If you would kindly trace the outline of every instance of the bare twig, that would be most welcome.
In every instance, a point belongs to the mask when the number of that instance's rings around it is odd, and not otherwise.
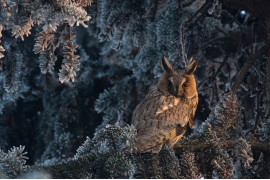
[[[196,13],[195,13],[186,21],[187,23],[187,28],[189,28],[195,24],[196,24],[197,20],[204,14],[206,14],[207,11],[211,5],[211,2],[207,1],[206,1],[201,8],[196,11]],[[197,17],[198,16],[200,17]],[[198,18],[195,18],[196,17]]]
[[[238,74],[236,80],[233,85],[232,88],[232,92],[236,93],[240,86],[246,74],[250,68],[251,66],[252,68],[253,63],[263,55],[266,53],[269,48],[269,46],[267,45],[265,46],[259,50],[247,60],[242,68]]]

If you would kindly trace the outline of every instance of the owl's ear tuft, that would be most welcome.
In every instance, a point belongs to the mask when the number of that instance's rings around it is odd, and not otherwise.
[[[197,60],[195,58],[191,57],[192,58],[188,61],[186,69],[187,74],[191,74],[194,73],[197,68]]]
[[[163,56],[161,60],[161,66],[164,72],[171,73],[173,72],[173,70],[172,66],[165,56]]]

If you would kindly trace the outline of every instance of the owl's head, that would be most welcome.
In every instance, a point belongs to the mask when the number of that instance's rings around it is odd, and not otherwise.
[[[190,99],[197,95],[197,91],[195,78],[193,73],[194,73],[197,67],[197,61],[193,58],[192,58],[187,62],[187,66],[183,69],[173,69],[171,64],[170,63],[166,58],[167,57],[163,57],[161,60],[161,66],[163,70],[163,73],[159,80],[158,85],[157,83],[157,88],[166,94],[170,94],[176,97],[182,97],[188,99]]]

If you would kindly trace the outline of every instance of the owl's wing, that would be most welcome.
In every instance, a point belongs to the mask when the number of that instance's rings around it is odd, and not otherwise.
[[[153,126],[157,128],[162,125],[168,126],[175,125],[181,125],[179,126],[183,127],[186,125],[189,120],[190,116],[188,109],[191,107],[187,104],[183,103],[178,99],[173,96],[157,96],[155,97],[150,97],[145,99],[137,106],[133,112],[132,120],[132,124],[139,130],[142,127],[146,125],[147,126]]]
[[[132,123],[136,128],[138,132],[137,137],[137,146],[141,146],[141,150],[151,149],[155,146],[162,144],[164,140],[175,128],[179,126],[181,127],[185,127],[189,121],[190,117],[190,108],[188,104],[182,102],[178,99],[173,96],[157,96],[155,97],[151,97],[147,98],[137,106],[133,113]]]

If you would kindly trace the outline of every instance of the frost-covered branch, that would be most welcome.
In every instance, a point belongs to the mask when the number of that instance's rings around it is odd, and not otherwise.
[[[182,144],[177,144],[174,148],[175,152],[184,150],[185,151],[192,152],[198,150],[203,150],[201,151],[208,149],[212,147],[212,144],[208,143],[209,142],[204,142],[196,140],[192,142],[191,142],[188,144],[180,143]],[[269,151],[270,147],[270,144],[263,142],[262,142],[257,139],[253,139],[249,141],[247,141],[251,146],[252,149],[262,151]],[[224,140],[221,142],[219,144],[224,147],[230,149],[234,147],[240,141],[237,139],[230,139],[228,140]]]
[[[74,82],[76,74],[76,70],[77,72],[79,69],[79,55],[75,55],[76,49],[78,47],[73,41],[73,40],[75,36],[73,35],[72,34],[71,29],[72,28],[67,25],[66,24],[65,31],[66,31],[63,35],[64,42],[63,46],[63,57],[64,57],[62,66],[61,67],[59,74],[59,79],[61,83],[70,79]]]
[[[55,165],[47,166],[35,166],[31,167],[31,169],[28,173],[29,178],[30,176],[36,172],[38,173],[40,172],[47,173],[53,178],[59,179],[60,178],[67,178],[71,179],[71,178],[75,179],[88,178],[92,178],[92,174],[93,168],[96,164],[95,163],[95,157],[87,156],[89,155],[85,155],[77,159],[72,159]]]
[[[27,153],[28,152],[23,152],[25,148],[24,146],[19,146],[21,147],[14,147],[12,148],[6,153],[0,149],[0,172],[2,172],[8,177],[12,178],[17,177],[28,171],[30,167],[27,165],[26,164],[26,160],[29,159],[25,156]]]
[[[34,50],[36,54],[40,54],[40,64],[41,72],[44,74],[53,70],[57,58],[55,54],[55,49],[59,47],[59,44],[63,43],[65,59],[71,59],[69,60],[65,60],[60,73],[61,74],[60,81],[72,79],[73,82],[76,75],[75,70],[78,70],[78,58],[80,57],[73,54],[76,47],[73,42],[74,36],[70,36],[69,40],[61,41],[63,39],[56,39],[55,36],[59,27],[66,23],[67,23],[71,29],[76,23],[77,26],[82,25],[87,28],[86,22],[91,18],[87,14],[86,10],[83,8],[92,4],[92,0],[83,1],[73,0],[59,0],[55,1],[44,2],[38,1],[10,1],[0,4],[1,11],[0,18],[0,39],[2,30],[10,31],[15,38],[21,38],[22,40],[30,35],[34,25],[38,25],[39,34],[37,38]],[[4,48],[0,45],[0,58],[3,57]],[[65,73],[63,69],[66,69]]]

